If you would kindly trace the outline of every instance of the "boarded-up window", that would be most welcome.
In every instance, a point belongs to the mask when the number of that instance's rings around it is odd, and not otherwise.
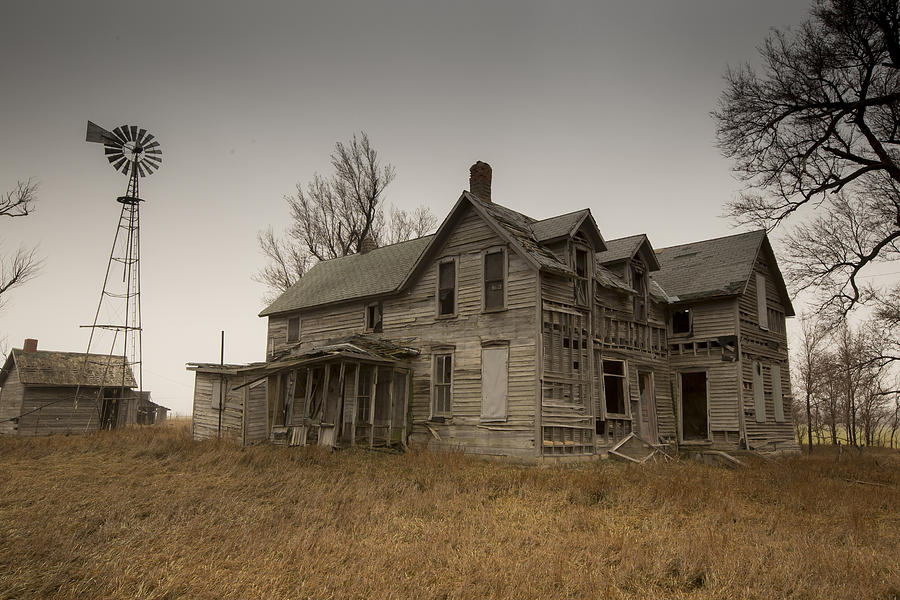
[[[449,417],[451,414],[452,354],[436,354],[434,358],[433,399],[433,416]]]
[[[766,283],[765,276],[761,273],[756,273],[756,283],[759,325],[763,329],[769,329],[766,297]]]
[[[438,304],[438,315],[454,315],[456,310],[455,305],[456,271],[456,265],[455,261],[447,261],[439,264]]]
[[[222,381],[217,375],[216,378],[212,380],[211,407],[217,410],[220,408],[220,402],[224,404],[222,396]]]
[[[288,320],[287,341],[290,342],[295,342],[299,340],[300,324],[300,317],[293,317]]]
[[[755,419],[757,423],[765,423],[765,403],[764,388],[762,366],[759,361],[754,361],[753,366],[753,390]]]
[[[482,421],[505,421],[507,417],[508,367],[508,360],[509,350],[508,346],[493,346],[482,348]]]
[[[607,414],[615,414],[624,415],[626,411],[625,370],[625,363],[622,361],[610,360],[604,360],[602,365],[603,369],[603,378],[606,410]]]
[[[776,422],[784,422],[784,412],[782,383],[781,376],[780,365],[771,365],[771,374],[772,392],[774,412],[774,417]]]
[[[504,307],[504,288],[505,284],[504,269],[505,252],[501,249],[499,250],[487,252],[484,256],[484,309],[499,309]]]

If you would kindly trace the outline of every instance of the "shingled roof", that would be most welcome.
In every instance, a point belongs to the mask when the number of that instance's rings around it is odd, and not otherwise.
[[[643,257],[647,261],[650,271],[657,271],[660,267],[657,258],[646,234],[639,234],[630,236],[606,241],[607,250],[596,254],[598,261],[602,264],[610,264],[629,259],[633,257],[643,249]]]
[[[765,231],[760,230],[660,249],[656,253],[661,269],[650,276],[670,295],[675,296],[681,301],[736,295],[742,292],[750,276],[761,245],[766,236]]]
[[[123,367],[124,358],[120,356],[113,356],[68,352],[44,351],[26,352],[21,349],[13,349],[0,374],[0,386],[5,380],[14,365],[17,370],[20,382],[25,385],[59,386],[64,387],[84,386],[89,387],[117,387],[122,385],[123,369],[125,369],[124,387],[135,388],[137,385],[130,367]]]
[[[265,316],[337,302],[392,292],[396,290],[434,236],[430,235],[412,240],[378,248],[365,253],[352,255],[319,262],[296,283],[258,315]]]

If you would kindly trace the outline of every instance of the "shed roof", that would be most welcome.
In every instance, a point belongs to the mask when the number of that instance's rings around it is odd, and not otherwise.
[[[0,373],[0,386],[5,380],[13,366],[17,369],[20,382],[25,385],[57,386],[62,387],[84,386],[91,387],[117,387],[122,385],[124,368],[124,386],[130,388],[137,387],[130,365],[124,366],[124,356],[110,356],[104,355],[40,350],[33,352],[26,352],[21,349],[13,349]]]
[[[677,296],[680,301],[684,301],[741,294],[750,276],[757,256],[766,235],[764,229],[744,233],[665,248],[657,250],[657,257],[662,268],[651,277],[660,284],[667,294]]]
[[[395,291],[433,237],[429,235],[412,240],[378,248],[365,253],[360,253],[320,262],[313,267],[296,283],[259,314],[264,316],[362,297],[377,295]]]

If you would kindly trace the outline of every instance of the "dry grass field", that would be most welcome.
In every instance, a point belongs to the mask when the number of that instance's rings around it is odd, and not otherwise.
[[[900,597],[900,459],[895,452],[844,453],[840,460],[829,449],[816,456],[762,461],[734,470],[683,462],[637,466],[608,461],[569,467],[529,467],[483,461],[459,455],[416,452],[394,455],[358,451],[334,453],[263,446],[243,450],[229,444],[191,442],[185,422],[169,426],[44,439],[0,439],[0,598],[768,598],[887,599]]]

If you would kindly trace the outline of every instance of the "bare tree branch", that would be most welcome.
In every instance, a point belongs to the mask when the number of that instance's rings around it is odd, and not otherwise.
[[[37,190],[39,186],[38,182],[32,178],[25,181],[19,181],[14,189],[0,196],[0,216],[15,217],[28,216],[33,210],[33,205],[37,198]]]

